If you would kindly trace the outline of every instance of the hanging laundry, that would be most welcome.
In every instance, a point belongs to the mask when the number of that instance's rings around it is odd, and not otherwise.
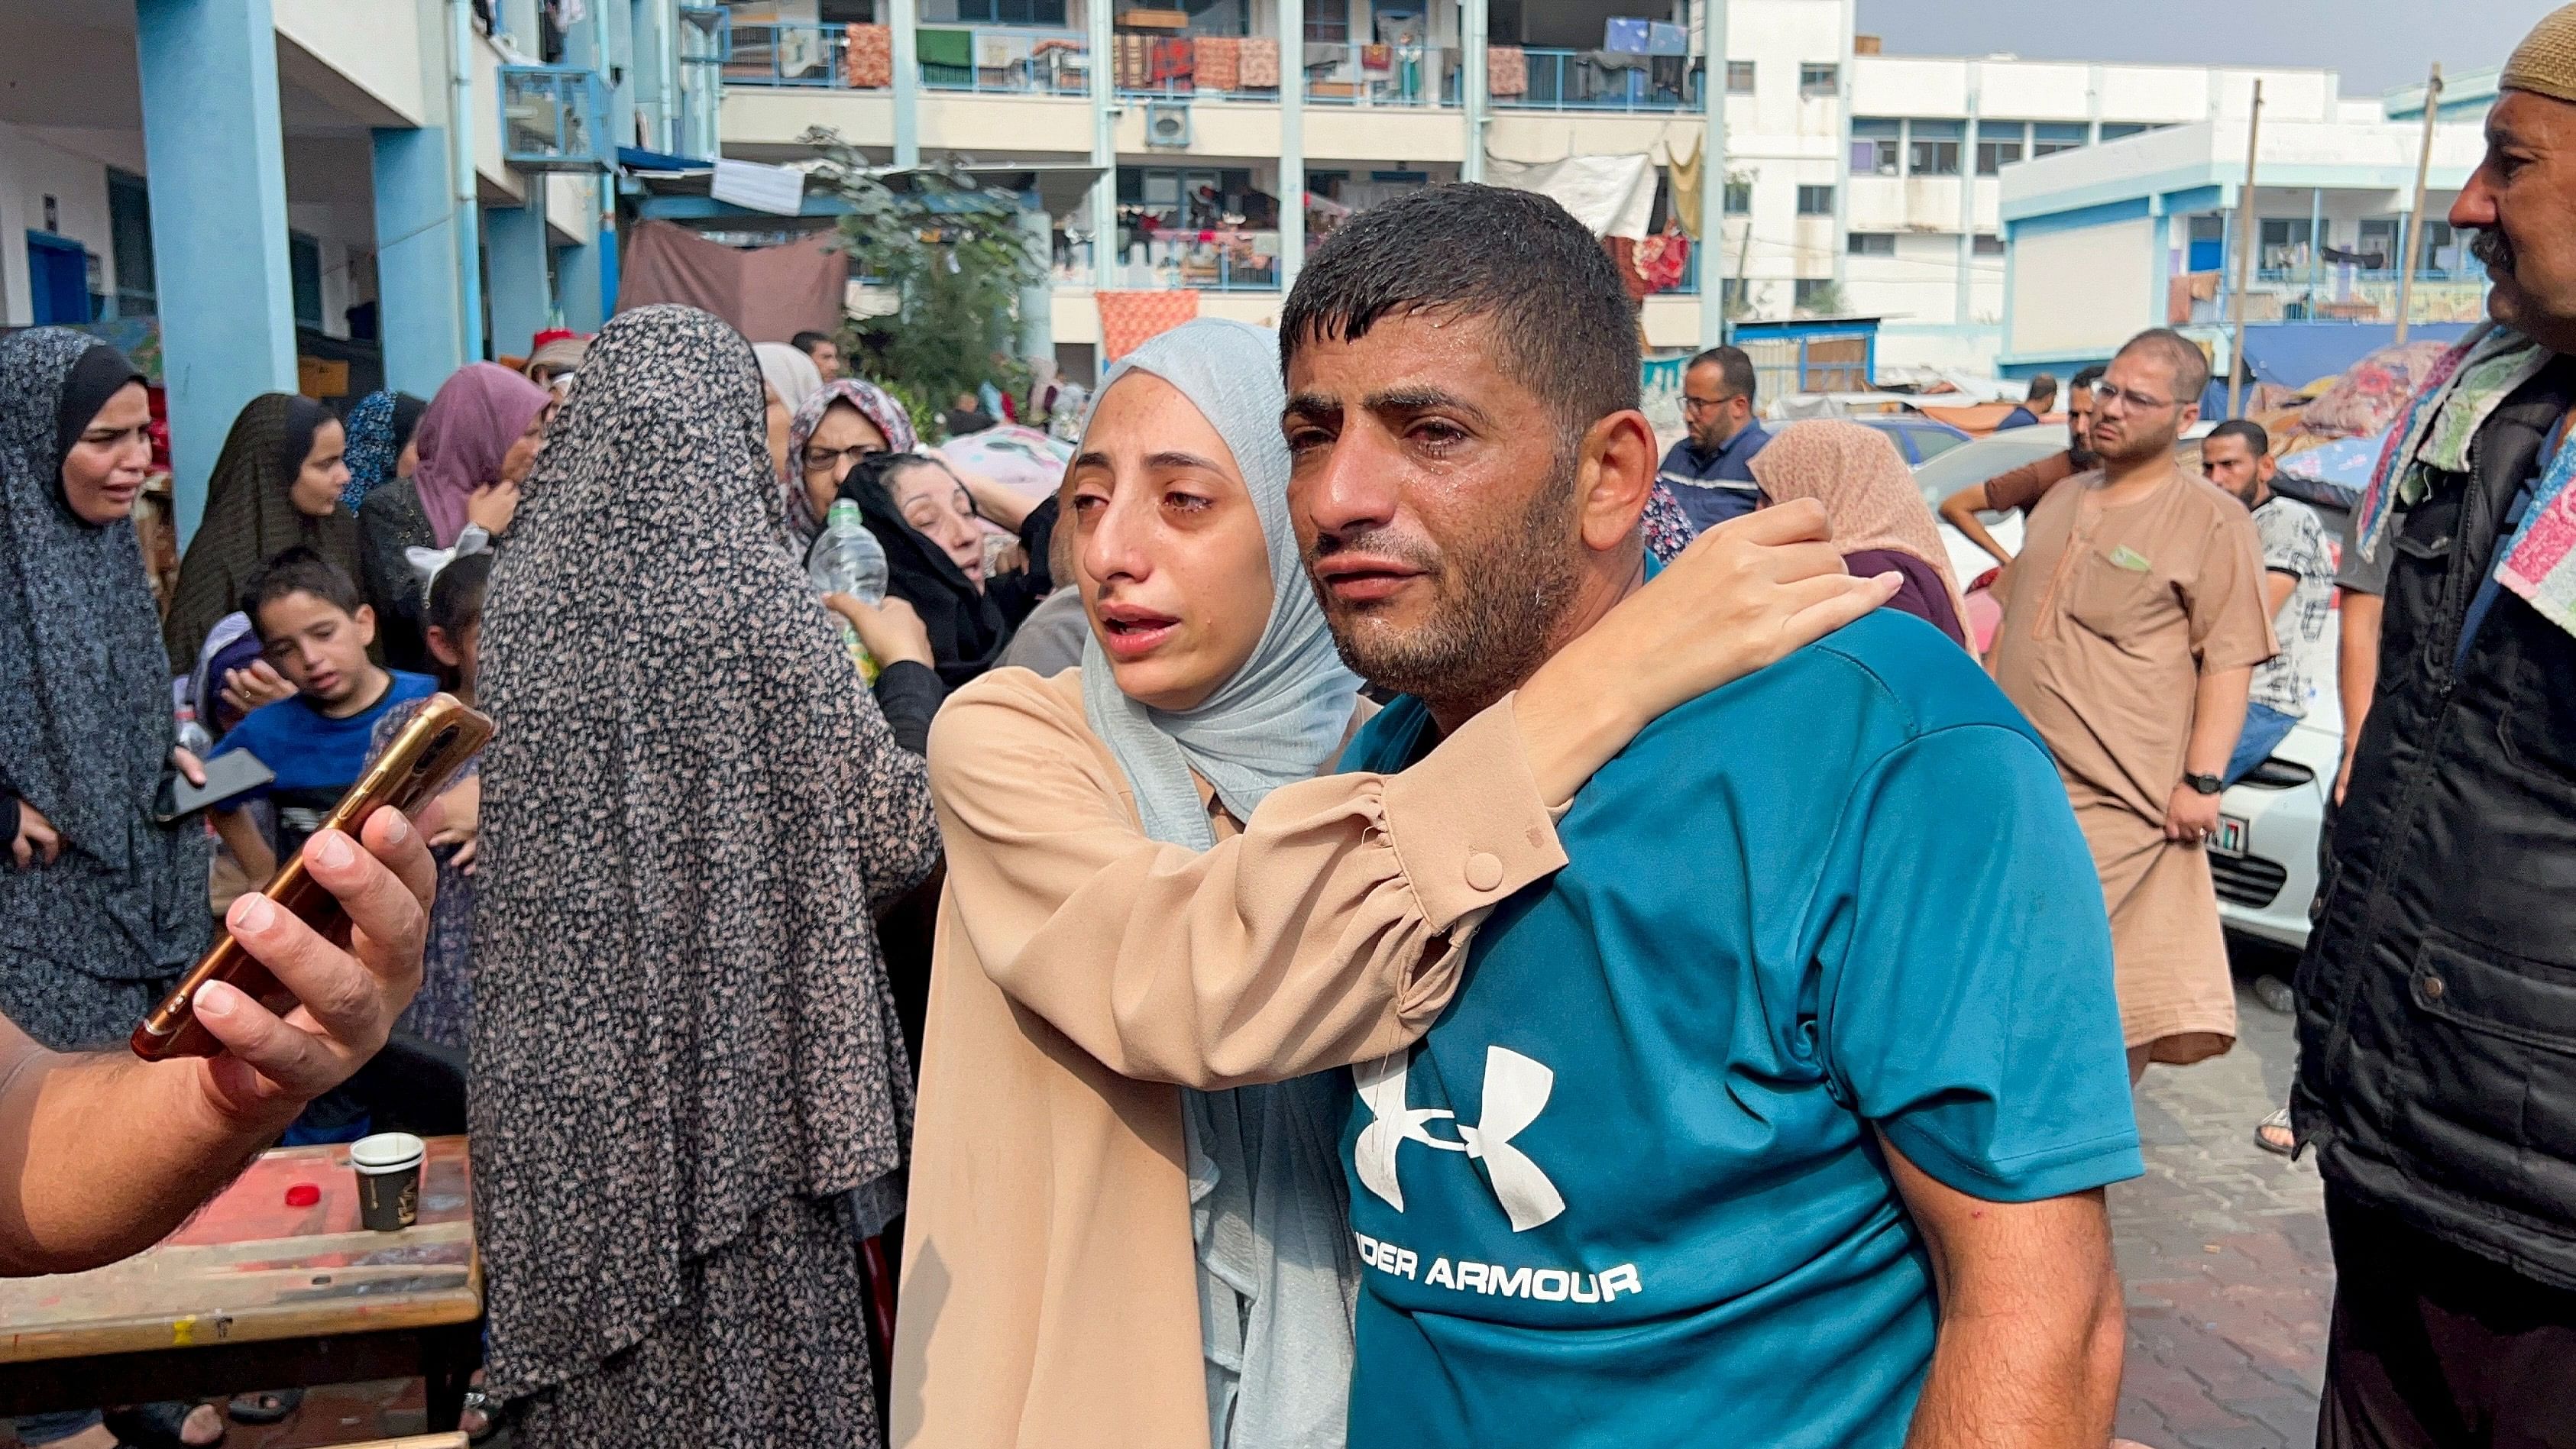
[[[1241,88],[1241,39],[1230,37],[1202,37],[1195,42],[1193,87],[1200,90],[1233,91]]]
[[[1666,291],[1678,285],[1686,271],[1691,250],[1691,240],[1678,228],[1669,224],[1664,232],[1635,242],[1632,260],[1633,268],[1650,293]]]
[[[1705,144],[1694,139],[1694,152],[1687,160],[1683,159],[1675,143],[1668,141],[1666,175],[1671,201],[1671,213],[1686,234],[1695,239],[1700,238],[1706,153]]]
[[[1114,361],[1159,334],[1195,319],[1199,311],[1199,293],[1190,289],[1136,291],[1102,291],[1094,293],[1101,320],[1102,353],[1105,359]]]
[[[844,83],[852,89],[886,89],[892,85],[891,29],[885,24],[851,24],[845,27],[845,48],[843,58]]]
[[[1525,95],[1527,91],[1527,59],[1522,47],[1491,44],[1488,48],[1488,93],[1496,97]]]
[[[1175,39],[1156,39],[1151,41],[1151,66],[1149,83],[1158,86],[1168,81],[1191,79],[1194,67],[1192,41],[1185,38]]]
[[[1281,84],[1281,71],[1279,41],[1273,38],[1246,38],[1240,44],[1240,86],[1245,89],[1276,88]]]

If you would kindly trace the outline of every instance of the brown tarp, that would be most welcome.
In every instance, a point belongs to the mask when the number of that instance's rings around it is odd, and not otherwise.
[[[677,303],[700,308],[726,320],[754,342],[786,341],[802,330],[836,332],[843,318],[848,266],[847,254],[832,249],[828,231],[792,244],[742,250],[705,240],[675,223],[645,219],[621,239],[622,263],[618,289],[618,311],[662,303]]]

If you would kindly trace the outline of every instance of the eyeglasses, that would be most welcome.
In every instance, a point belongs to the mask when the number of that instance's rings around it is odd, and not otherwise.
[[[1704,398],[1685,395],[1683,401],[1683,408],[1689,412],[1698,412],[1720,408],[1733,399],[1724,397],[1718,398]]]
[[[2094,391],[2096,413],[2108,410],[2114,404],[2143,411],[2158,410],[2175,405],[2175,400],[2161,399],[2133,390],[2126,390],[2104,383],[2096,383]]]
[[[831,472],[845,459],[853,465],[869,455],[887,451],[880,447],[864,444],[837,449],[816,449],[809,447],[803,455],[803,469],[806,474],[817,476]]]

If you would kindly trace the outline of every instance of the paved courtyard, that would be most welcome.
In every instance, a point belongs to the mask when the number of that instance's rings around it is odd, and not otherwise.
[[[2326,1321],[2333,1281],[2318,1175],[2309,1156],[2295,1165],[2255,1147],[2250,1134],[2258,1117],[2285,1098],[2295,1052],[2291,1018],[2264,1006],[2245,985],[2257,969],[2286,975],[2290,960],[2248,950],[2240,956],[2240,1040],[2229,1055],[2185,1070],[2150,1069],[2137,1103],[2148,1174],[2109,1193],[2118,1261],[2128,1291],[2128,1349],[2118,1434],[2158,1449],[2305,1449],[2313,1443]]]

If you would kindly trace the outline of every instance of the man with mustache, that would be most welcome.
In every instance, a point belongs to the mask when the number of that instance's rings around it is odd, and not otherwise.
[[[2380,663],[2334,827],[2323,910],[2298,980],[2301,1058],[2291,1103],[2296,1139],[2318,1148],[2337,1272],[2319,1442],[2331,1446],[2576,1444],[2576,494],[2576,449],[2565,446],[2576,389],[2576,5],[2543,18],[2508,60],[2485,126],[2487,153],[2448,213],[2490,272],[2489,324],[2452,351],[2408,408],[2355,517],[2359,553],[2388,572],[2379,615]]]
[[[1883,609],[1762,671],[1663,714],[1573,796],[1557,827],[1567,866],[1505,900],[1474,939],[1462,986],[1418,1046],[1355,1069],[1358,1102],[1341,1142],[1362,1274],[1348,1442],[1352,1449],[1485,1445],[2100,1445],[2110,1432],[2123,1335],[2100,1188],[2141,1171],[2118,1036],[2106,925],[2083,843],[2044,747],[1968,655],[1921,621]],[[1344,768],[1398,770],[1521,682],[1646,577],[1639,521],[1656,477],[1654,434],[1641,414],[1635,309],[1599,240],[1545,197],[1467,185],[1433,187],[1357,215],[1315,253],[1282,312],[1292,517],[1342,658],[1373,684],[1403,693],[1353,740]],[[1469,854],[1468,884],[1500,879],[1496,855]]]

